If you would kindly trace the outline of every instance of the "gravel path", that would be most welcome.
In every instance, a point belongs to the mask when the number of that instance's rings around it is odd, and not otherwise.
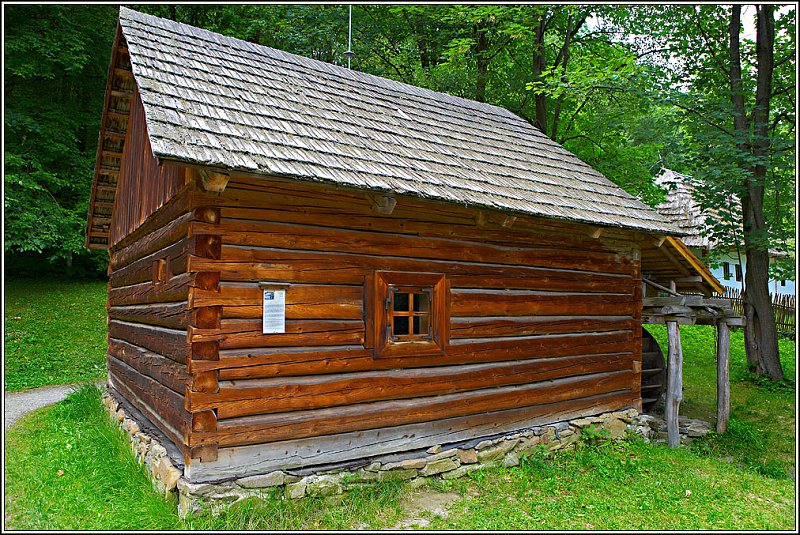
[[[26,414],[32,411],[57,402],[63,399],[82,384],[71,384],[69,385],[60,385],[43,387],[21,392],[8,392],[4,393],[4,428],[7,429],[20,418]],[[98,386],[104,383],[99,381]]]

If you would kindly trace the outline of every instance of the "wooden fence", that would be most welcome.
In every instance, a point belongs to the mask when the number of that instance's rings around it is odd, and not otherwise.
[[[782,333],[791,334],[795,334],[796,324],[796,300],[795,296],[789,295],[780,295],[770,294],[775,315],[777,330]],[[743,308],[743,302],[740,290],[730,288],[726,288],[725,293],[720,296],[731,300],[733,307],[734,313],[738,315],[744,315]]]

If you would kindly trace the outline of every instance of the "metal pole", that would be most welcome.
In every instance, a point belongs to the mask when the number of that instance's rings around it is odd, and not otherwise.
[[[351,41],[352,43],[352,5],[349,5],[349,20],[348,43],[348,51],[352,51]],[[348,54],[348,69],[352,68],[351,67],[351,58]]]

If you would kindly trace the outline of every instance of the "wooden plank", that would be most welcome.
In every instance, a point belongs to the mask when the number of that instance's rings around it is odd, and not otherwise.
[[[614,331],[631,329],[635,326],[630,316],[519,316],[513,317],[497,316],[487,317],[452,317],[450,331],[451,339],[468,338],[486,338],[508,336],[517,336],[540,335],[563,333],[595,332]]]
[[[667,241],[686,263],[697,273],[701,276],[706,284],[703,285],[704,288],[710,288],[710,290],[719,294],[723,293],[724,289],[705,264],[692,253],[689,249],[680,239],[672,237],[667,237]]]
[[[110,355],[123,362],[145,375],[152,378],[161,384],[179,394],[183,396],[190,383],[190,378],[185,366],[163,356],[120,339],[109,338],[108,351]]]
[[[443,446],[474,438],[512,432],[521,429],[623,409],[630,406],[630,394],[624,392],[504,411],[494,411],[480,415],[446,419],[391,428],[384,428],[272,443],[219,449],[217,461],[210,463],[188,462],[184,474],[189,481],[196,483],[269,472],[339,462],[390,453],[422,449],[439,444]]]
[[[682,351],[678,324],[673,321],[667,321],[668,343],[667,381],[665,411],[665,418],[667,426],[669,447],[674,448],[680,444],[680,438],[678,426],[679,407],[683,397],[682,392]]]
[[[726,432],[728,425],[730,414],[730,381],[729,370],[730,348],[730,329],[728,325],[725,321],[718,321],[717,326],[717,414],[716,432],[721,434]]]
[[[473,346],[468,342],[460,346],[449,346],[445,355],[434,357],[407,357],[374,359],[372,351],[359,346],[349,346],[326,348],[258,348],[227,350],[220,353],[220,360],[216,362],[193,363],[193,369],[204,370],[220,369],[220,379],[233,379],[338,373],[399,368],[412,368],[508,360],[630,352],[632,347],[632,337],[629,331],[603,333],[587,333],[583,335],[570,335],[527,337],[485,341]]]
[[[399,195],[395,195],[396,205],[391,215],[363,219],[365,228],[398,232],[406,231],[424,235],[429,229],[415,226],[418,222],[422,224],[439,224],[433,232],[443,232],[458,236],[463,231],[474,233],[479,241],[488,240],[499,235],[506,239],[513,238],[528,243],[535,241],[557,245],[566,244],[578,248],[595,248],[605,246],[585,237],[596,228],[588,224],[553,220],[541,217],[517,214],[513,230],[500,229],[509,213],[501,210],[478,209],[447,202]],[[362,189],[337,185],[302,183],[280,177],[233,172],[225,194],[215,199],[222,207],[254,209],[250,212],[229,212],[228,217],[282,221],[286,211],[290,217],[302,214],[315,221],[331,216],[332,226],[341,226],[342,217],[359,220],[364,215],[374,215]],[[622,229],[607,228],[603,233],[611,238],[629,243],[635,233]],[[378,226],[385,220],[386,227]],[[306,223],[307,219],[296,222]],[[205,199],[197,202],[209,202]]]
[[[363,319],[364,286],[326,285],[291,285],[286,292],[286,319]],[[193,294],[192,307],[223,305],[223,318],[262,318],[262,291],[255,283],[221,283],[219,292],[196,289]]]
[[[130,323],[117,320],[110,320],[108,326],[109,338],[117,338],[147,349],[182,364],[186,363],[189,347],[185,331],[176,330],[136,323]]]
[[[647,307],[682,306],[703,306],[703,296],[693,295],[687,295],[683,296],[659,297],[650,297],[643,299],[642,306]]]
[[[108,310],[108,318],[115,319],[136,323],[144,323],[179,330],[187,330],[189,313],[186,300],[181,302],[161,303],[153,303],[140,305],[118,306],[111,306]]]
[[[152,264],[155,260],[169,258],[170,275],[178,275],[186,272],[189,252],[194,248],[194,238],[183,238],[175,243],[111,272],[109,280],[113,287],[126,286],[152,280]]]
[[[163,226],[143,236],[129,245],[120,248],[114,247],[111,252],[109,263],[112,270],[116,270],[146,256],[156,252],[186,237],[193,214],[189,212],[182,215],[173,220],[168,222]]]
[[[289,413],[252,416],[228,421],[222,420],[226,404],[217,409],[219,430],[215,433],[204,433],[193,436],[191,445],[212,442],[224,446],[242,445],[302,438],[384,427],[394,427],[413,423],[430,422],[449,418],[479,414],[496,410],[503,410],[557,402],[626,390],[633,372],[625,371],[566,378],[537,384],[513,386],[422,398],[378,402]]]
[[[185,437],[185,429],[176,429],[151,406],[137,395],[138,390],[134,391],[124,380],[116,376],[115,373],[109,370],[109,382],[112,387],[147,418],[149,422],[153,424],[187,457],[189,450],[184,443]]]
[[[489,260],[483,263],[469,263],[380,256],[368,254],[328,253],[269,248],[222,246],[222,263],[191,257],[189,264],[189,271],[219,270],[222,274],[222,279],[229,281],[249,281],[255,279],[278,280],[291,283],[360,284],[365,276],[377,270],[389,269],[395,271],[446,273],[454,288],[496,288],[616,293],[629,293],[631,289],[631,278],[618,275],[553,268],[541,268],[495,264]]]
[[[501,290],[453,290],[451,297],[452,316],[499,316],[566,315],[570,314],[583,315],[632,315],[638,307],[638,302],[634,302],[632,295],[582,294],[563,294],[552,292],[536,292],[517,290],[513,291]]]
[[[256,347],[318,346],[363,344],[365,333],[364,323],[360,320],[286,320],[286,334],[262,334],[262,320],[245,320],[225,319],[219,329],[205,329],[189,328],[189,337],[192,342],[199,342],[218,339],[221,349]]]
[[[108,233],[103,233],[104,241],[90,231],[96,226],[94,221],[95,205],[98,191],[96,188],[99,182],[99,178],[102,171],[102,142],[98,142],[95,157],[95,170],[92,182],[91,196],[87,213],[87,234],[85,238],[85,245],[90,248],[95,249],[107,249],[107,239]],[[117,26],[113,43],[111,58],[106,79],[106,89],[103,101],[103,111],[99,131],[99,140],[102,140],[102,135],[107,129],[107,123],[108,123],[106,111],[110,108],[112,81],[113,77],[112,75],[116,66],[118,54],[112,52],[117,49],[123,37],[120,24]]]
[[[383,215],[376,213],[361,200],[354,197],[336,198],[339,192],[312,195],[304,194],[296,188],[287,189],[282,195],[272,188],[268,191],[242,190],[234,186],[233,195],[239,196],[238,204],[245,203],[251,207],[227,206],[238,202],[231,200],[228,194],[223,201],[222,217],[232,220],[254,220],[304,224],[313,219],[315,225],[339,228],[345,226],[352,229],[382,232],[392,232],[430,237],[447,237],[483,243],[530,244],[533,240],[530,230],[523,232],[500,229],[503,224],[478,228],[475,224],[475,216],[467,210],[460,216],[453,213],[447,214],[434,210],[429,203],[414,203],[408,199],[401,200],[390,214]],[[593,250],[603,250],[603,244],[594,240],[589,240],[580,235],[563,232],[556,236],[540,233],[535,239],[536,243],[554,245],[564,244],[576,249]]]
[[[120,250],[136,242],[155,231],[163,228],[180,217],[190,211],[189,199],[190,191],[188,187],[183,187],[163,205],[150,215],[134,230],[124,237],[118,242],[114,244],[113,250]]]
[[[133,392],[142,401],[176,430],[183,431],[190,421],[190,413],[184,409],[184,397],[149,377],[140,373],[135,369],[108,354],[107,361],[109,372],[113,374]]]
[[[545,359],[534,359],[509,363],[448,366],[423,369],[411,369],[304,377],[289,379],[248,380],[228,382],[221,385],[219,392],[211,394],[192,393],[188,401],[191,410],[217,409],[220,418],[253,414],[295,411],[396,399],[415,398],[496,387],[523,384],[585,374],[617,371],[630,369],[631,354],[615,354]]]
[[[381,256],[481,262],[486,261],[502,264],[577,269],[623,274],[630,272],[630,259],[620,255],[602,252],[566,250],[562,247],[509,247],[439,238],[427,238],[398,234],[369,232],[335,228],[245,220],[227,220],[223,218],[219,225],[192,222],[191,233],[221,233],[225,244],[258,246],[332,252],[365,253]]]
[[[108,302],[110,306],[138,305],[152,303],[185,302],[189,296],[189,288],[193,284],[196,274],[192,273],[186,273],[172,277],[164,283],[155,284],[151,282],[145,282],[116,288],[110,287],[108,294]]]

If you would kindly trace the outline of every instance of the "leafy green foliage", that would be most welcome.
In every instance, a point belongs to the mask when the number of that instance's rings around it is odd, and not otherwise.
[[[741,155],[735,154],[735,141],[719,126],[731,118],[727,83],[716,66],[725,59],[726,8],[722,6],[424,5],[353,5],[353,69],[505,107],[537,125],[540,110],[544,112],[543,131],[632,194],[655,206],[665,195],[651,183],[661,164],[704,180],[707,206],[721,207],[733,194],[741,196]],[[8,6],[6,30],[6,253],[34,252],[53,263],[88,254],[82,244],[110,44],[114,34],[115,6]],[[346,66],[347,5],[230,5],[145,5],[131,7],[234,37]],[[794,251],[794,103],[794,10],[782,9],[777,24],[775,88],[772,118],[776,124],[770,151],[770,171],[764,208],[770,224],[763,240],[781,251]],[[716,239],[731,241],[737,221],[734,213],[728,223],[712,230]],[[785,279],[793,276],[793,261],[776,267]],[[101,269],[106,256],[89,255]],[[745,90],[752,94],[752,77],[745,77]],[[537,48],[537,32],[542,29],[541,49]],[[748,58],[754,43],[744,42]],[[542,69],[535,65],[536,54],[542,57]]]
[[[36,252],[49,263],[70,262],[74,256],[91,256],[98,268],[103,267],[105,255],[87,252],[83,246],[92,171],[96,154],[97,138],[116,11],[113,6],[11,5],[5,12],[5,90],[6,106],[4,115],[5,137],[5,253]]]
[[[22,390],[46,385],[93,381],[105,377],[106,322],[105,318],[106,284],[98,281],[84,282],[57,280],[9,281],[5,287],[5,332],[4,347],[5,389],[10,390]]]

